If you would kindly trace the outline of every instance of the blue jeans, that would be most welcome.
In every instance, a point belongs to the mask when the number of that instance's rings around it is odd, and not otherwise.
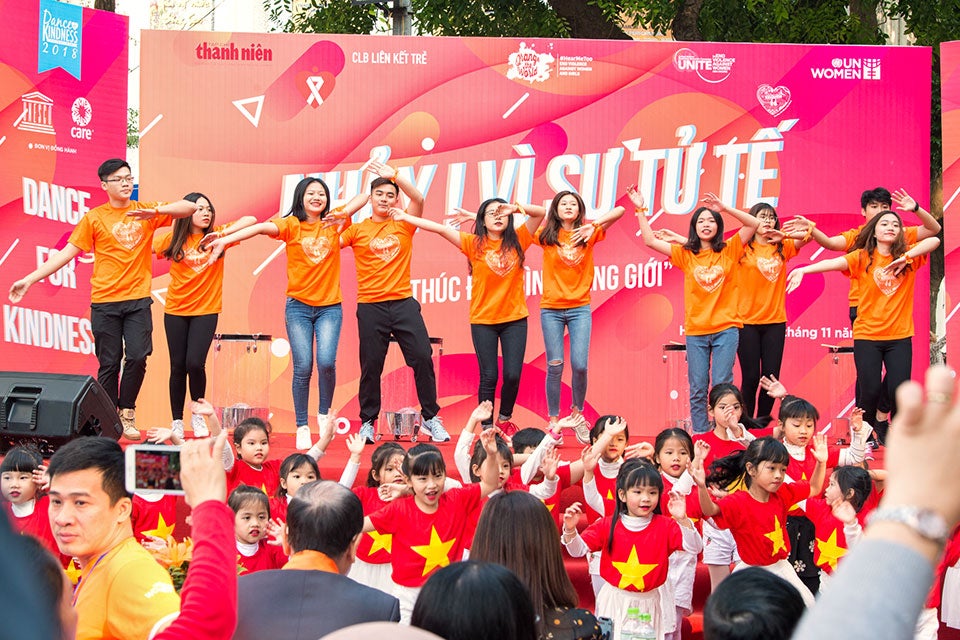
[[[689,396],[692,426],[695,433],[704,433],[710,430],[707,409],[709,387],[717,384],[733,382],[733,368],[739,341],[739,329],[735,326],[716,333],[686,337],[686,348],[688,368]]]
[[[580,412],[584,408],[587,385],[587,368],[592,325],[592,318],[590,304],[567,309],[541,309],[541,324],[547,361],[546,394],[548,409],[548,417],[558,417],[560,412],[561,377],[563,372],[564,340],[564,330],[568,327],[570,339],[570,357],[572,372],[572,403]]]
[[[319,394],[319,413],[326,414],[330,409],[336,384],[335,362],[342,321],[342,308],[340,304],[324,306],[312,306],[288,297],[285,310],[285,320],[293,364],[292,392],[297,426],[308,425],[309,386],[313,368],[313,348],[315,339]]]

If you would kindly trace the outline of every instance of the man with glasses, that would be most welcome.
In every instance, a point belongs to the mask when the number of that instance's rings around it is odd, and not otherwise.
[[[150,311],[151,259],[152,238],[156,229],[170,224],[173,218],[193,215],[197,204],[184,200],[171,203],[139,202],[130,200],[135,181],[129,165],[122,159],[109,159],[98,168],[101,187],[107,194],[107,202],[87,212],[74,229],[65,247],[52,255],[45,263],[10,287],[9,298],[12,303],[18,303],[34,283],[51,275],[82,253],[94,252],[93,273],[91,279],[91,323],[99,366],[97,379],[118,408],[125,438],[140,441],[141,435],[135,424],[135,405],[145,374],[147,356],[152,352],[152,319]]]

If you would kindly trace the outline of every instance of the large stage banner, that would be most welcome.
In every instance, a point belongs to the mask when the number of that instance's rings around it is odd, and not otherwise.
[[[895,47],[301,35],[176,32],[144,32],[142,52],[141,189],[146,199],[172,199],[194,190],[210,194],[222,222],[250,213],[263,220],[288,209],[294,184],[305,175],[320,175],[340,201],[366,188],[360,171],[372,156],[394,165],[426,194],[426,216],[439,220],[457,206],[472,209],[495,194],[511,201],[548,203],[558,190],[574,189],[584,197],[592,220],[621,203],[629,211],[596,250],[588,414],[623,413],[636,433],[653,434],[687,411],[684,359],[663,347],[683,340],[682,274],[644,246],[624,191],[635,182],[650,205],[653,225],[686,234],[691,214],[707,191],[744,210],[760,200],[774,204],[784,219],[803,213],[831,235],[861,225],[860,192],[873,187],[903,188],[929,206],[929,48]],[[807,276],[787,301],[789,324],[783,378],[791,392],[811,398],[828,420],[853,406],[853,356],[828,350],[853,344],[843,275]],[[475,403],[478,374],[468,323],[468,277],[463,257],[440,238],[421,232],[414,242],[413,285],[431,335],[444,339],[438,378],[444,414],[454,430]],[[272,334],[269,393],[276,428],[292,430],[291,364],[284,326],[285,260],[277,242],[259,237],[229,252],[221,332]],[[526,291],[531,320],[517,418],[521,424],[540,424],[547,411],[543,389],[546,367],[539,321],[541,254],[535,247],[526,252]],[[357,420],[358,341],[354,317],[356,285],[351,251],[343,252],[344,325],[339,350],[335,404],[345,418]],[[915,374],[920,375],[928,358],[928,271],[917,284]],[[146,386],[159,398],[145,401],[166,418],[164,337],[157,334]],[[155,271],[155,318],[159,321],[167,278],[161,264]],[[790,266],[831,256],[811,244]],[[391,385],[403,361],[389,359],[384,384]]]
[[[5,34],[0,50],[0,213],[4,232],[0,244],[0,280],[3,284],[3,361],[0,368],[14,370],[96,374],[97,364],[90,325],[90,280],[92,256],[83,254],[56,273],[32,287],[28,296],[18,305],[9,304],[6,293],[11,283],[35,269],[49,254],[63,247],[76,223],[89,210],[106,200],[96,173],[97,166],[108,157],[126,157],[127,56],[127,17],[47,0],[0,0],[0,16]]]
[[[949,349],[960,350],[960,319],[954,318],[960,305],[960,278],[948,275],[960,273],[960,225],[946,221],[947,215],[960,209],[958,198],[960,194],[960,41],[941,43],[941,94],[943,193],[945,274],[946,312],[948,362],[957,367],[956,354],[951,358]]]

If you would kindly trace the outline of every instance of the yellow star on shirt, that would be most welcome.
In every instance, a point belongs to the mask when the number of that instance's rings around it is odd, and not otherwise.
[[[838,560],[846,554],[847,550],[837,545],[837,532],[835,529],[825,541],[816,538],[816,544],[819,551],[821,560],[827,563],[834,570],[837,568]]]
[[[779,550],[787,551],[786,543],[784,539],[783,530],[778,518],[774,517],[774,530],[764,535],[767,538],[773,543],[772,556],[776,556]]]
[[[638,558],[636,547],[634,544],[626,562],[618,562],[612,561],[611,563],[621,574],[621,578],[618,585],[618,589],[624,589],[631,585],[644,592],[644,577],[659,565],[655,564],[640,564]]]
[[[175,527],[175,523],[168,525],[165,521],[162,513],[158,515],[158,522],[156,528],[149,530],[145,530],[140,532],[141,535],[145,536],[158,538],[165,541],[170,535],[171,537]]]
[[[435,527],[431,527],[430,543],[426,545],[421,545],[411,546],[411,550],[417,554],[425,558],[425,562],[422,576],[426,576],[431,571],[435,568],[441,568],[450,565],[449,552],[457,540],[454,538],[446,542],[442,541]]]
[[[556,505],[555,503],[548,504],[544,502],[544,503],[548,510],[548,512],[552,512]]]
[[[608,489],[608,494],[607,492],[606,500],[613,500],[614,498],[613,494],[611,489]]]
[[[65,571],[66,574],[70,580],[72,585],[76,585],[79,581],[82,572],[80,568],[76,565],[75,559],[71,559]]]
[[[373,540],[369,553],[371,555],[382,549],[387,551],[387,553],[392,553],[392,534],[382,534],[375,530],[368,532],[368,534]]]

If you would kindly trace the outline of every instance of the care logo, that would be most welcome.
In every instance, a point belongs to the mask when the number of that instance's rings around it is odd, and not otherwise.
[[[683,48],[675,52],[673,59],[674,66],[678,71],[688,73],[695,73],[704,81],[710,83],[719,83],[726,79],[730,74],[736,58],[730,57],[723,53],[715,53],[708,57],[700,56],[690,48]]]
[[[75,99],[71,108],[71,117],[75,125],[70,130],[70,136],[76,139],[87,140],[92,140],[93,130],[86,127],[91,122],[93,110],[91,104],[86,98],[82,96]]]
[[[881,58],[838,58],[831,59],[830,66],[814,67],[810,69],[812,77],[816,79],[867,80],[881,80]]]
[[[534,82],[543,82],[550,78],[551,65],[556,61],[551,53],[539,53],[534,50],[532,44],[529,48],[525,42],[521,42],[518,51],[509,55],[508,60],[509,68],[506,74],[507,79],[516,79],[525,80],[532,84]]]

